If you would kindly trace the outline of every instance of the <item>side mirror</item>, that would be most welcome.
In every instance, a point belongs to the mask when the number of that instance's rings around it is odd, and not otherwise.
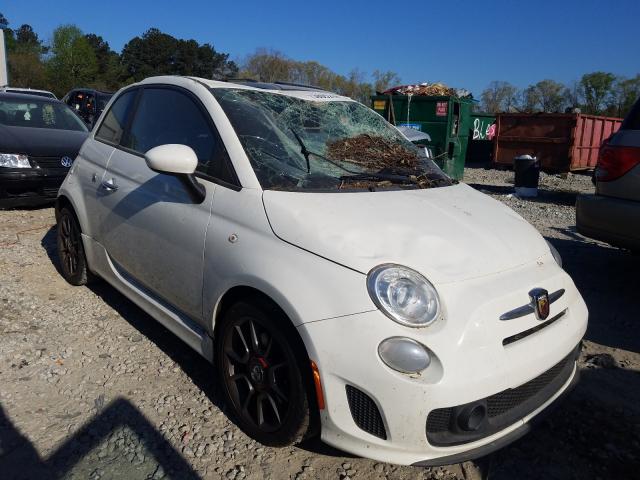
[[[190,175],[194,173],[198,163],[198,159],[193,149],[188,146],[179,144],[165,144],[153,148],[146,152],[145,156],[145,160],[150,169],[160,173]]]
[[[197,180],[194,173],[198,164],[198,159],[193,149],[188,146],[179,144],[165,144],[153,148],[147,151],[144,157],[147,164],[150,169],[157,172],[177,176],[183,180],[189,190],[193,200],[197,203],[202,203],[206,196],[206,190]]]

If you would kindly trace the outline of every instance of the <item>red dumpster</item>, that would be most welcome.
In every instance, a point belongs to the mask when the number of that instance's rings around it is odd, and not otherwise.
[[[517,114],[506,113],[497,115],[496,124],[497,129],[494,145],[494,165],[499,167],[512,166],[514,157],[527,154],[538,157],[543,170],[551,172],[566,172],[593,169],[596,164],[600,146],[603,141],[619,129],[622,119],[584,114],[549,114],[545,113],[529,114]]]

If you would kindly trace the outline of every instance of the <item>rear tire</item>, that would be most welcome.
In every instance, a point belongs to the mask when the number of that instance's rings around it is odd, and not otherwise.
[[[84,248],[82,241],[80,226],[72,210],[64,206],[60,211],[57,226],[57,248],[60,264],[60,268],[62,275],[68,283],[77,286],[86,284],[93,278],[88,268]]]
[[[216,366],[219,376],[220,390],[226,405],[230,407],[239,427],[248,435],[264,445],[280,447],[294,444],[303,440],[309,431],[310,409],[302,368],[309,362],[299,339],[289,322],[279,310],[264,302],[251,303],[239,301],[225,311],[216,336]]]

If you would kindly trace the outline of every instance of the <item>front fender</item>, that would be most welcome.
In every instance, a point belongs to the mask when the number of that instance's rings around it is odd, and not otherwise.
[[[213,210],[205,242],[203,313],[205,319],[211,319],[210,327],[212,332],[216,312],[221,298],[233,287],[244,286],[256,289],[268,296],[282,308],[294,325],[369,311],[376,309],[367,292],[365,275],[289,244],[277,238],[270,228],[262,204],[260,191],[249,189],[235,191],[222,187],[216,189],[213,205]]]

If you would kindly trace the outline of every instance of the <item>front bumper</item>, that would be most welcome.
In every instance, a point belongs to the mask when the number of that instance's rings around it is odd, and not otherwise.
[[[17,169],[2,168],[0,171],[0,206],[7,207],[30,205],[42,203],[55,200],[58,190],[66,175],[68,169],[39,168]]]
[[[429,439],[426,431],[428,414],[439,409],[449,409],[477,401],[527,384],[552,368],[572,353],[586,331],[587,309],[570,278],[549,259],[524,267],[502,274],[456,284],[437,286],[447,310],[446,320],[424,329],[413,329],[396,324],[378,311],[370,312],[304,324],[298,327],[310,357],[319,367],[326,408],[320,412],[322,423],[322,438],[326,443],[354,454],[392,463],[430,465],[446,463],[485,454],[525,433],[527,424],[569,388],[577,374],[575,361],[571,359],[567,373],[549,394],[537,398],[536,403],[521,416],[513,418],[499,430],[458,444],[438,445]],[[420,375],[406,375],[388,368],[378,357],[377,348],[381,341],[391,336],[405,336],[415,339],[427,347],[432,355],[432,364]],[[551,317],[564,312],[561,318],[546,327],[504,346],[502,340],[541,324],[532,315],[509,321],[498,321],[501,314],[520,304],[534,286],[542,286],[552,292],[563,287],[567,293],[551,307]],[[353,408],[366,409],[366,397],[349,398],[350,388],[356,388],[375,405],[385,434],[381,436],[375,428],[365,430],[367,422],[375,426],[377,420],[371,416],[364,417],[364,423],[353,415]]]

